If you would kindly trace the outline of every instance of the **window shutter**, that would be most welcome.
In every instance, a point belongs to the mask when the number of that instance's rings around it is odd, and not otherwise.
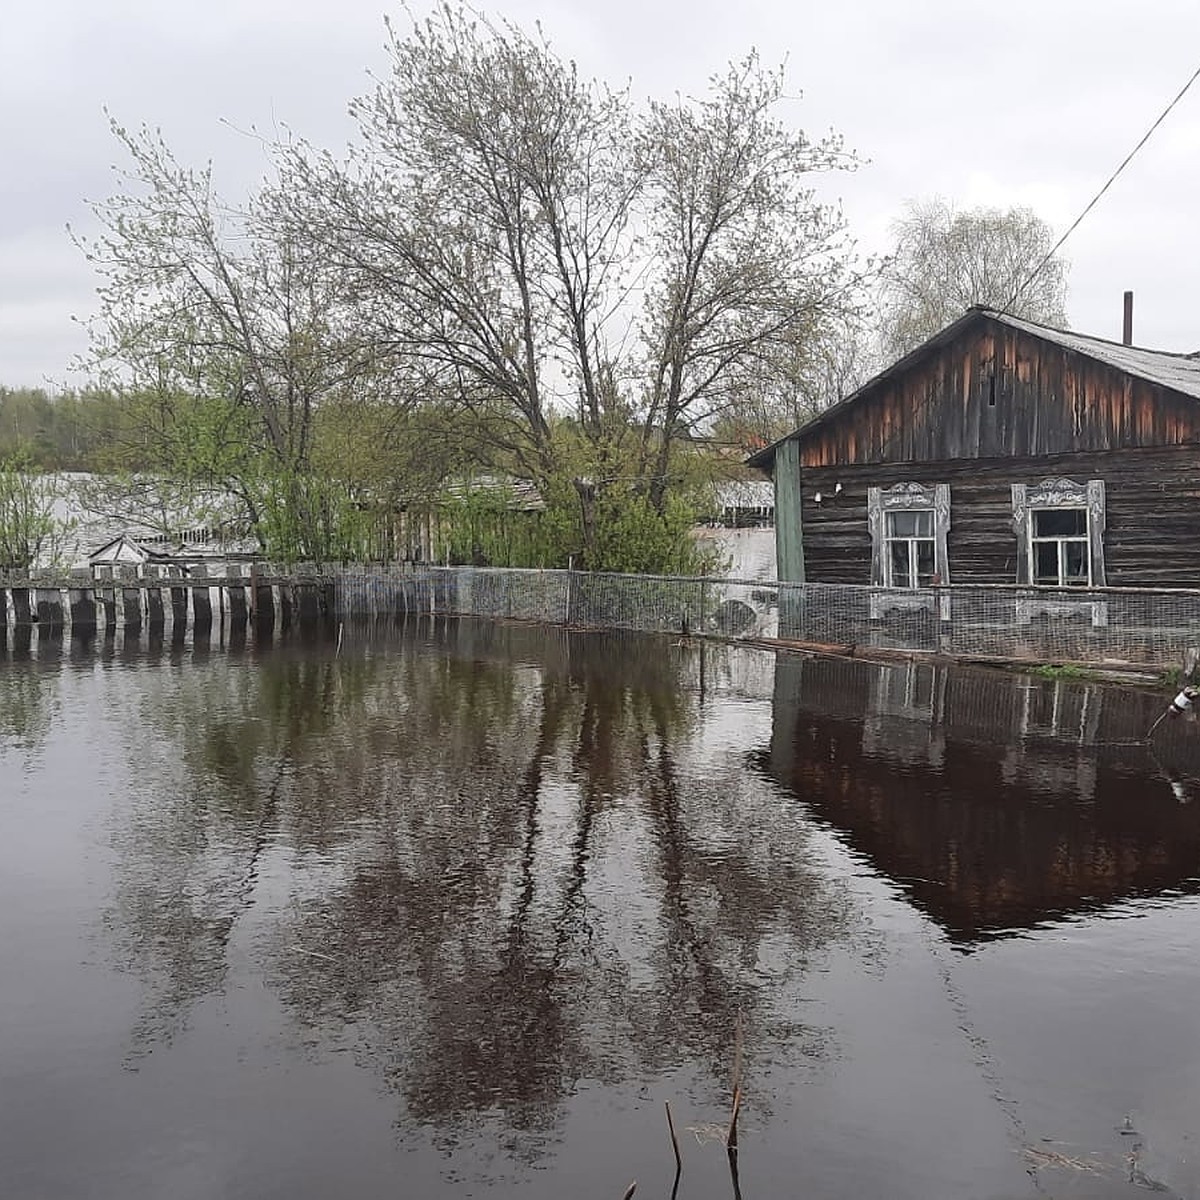
[[[1104,480],[1094,479],[1087,482],[1087,501],[1091,578],[1094,586],[1106,586],[1106,577],[1104,560],[1103,539],[1106,522],[1106,497]]]
[[[884,572],[884,517],[882,503],[882,489],[876,486],[867,488],[867,509],[868,527],[872,544],[870,582],[872,586],[883,586],[885,577]]]
[[[1015,483],[1011,485],[1013,516],[1013,527],[1017,542],[1016,582],[1022,584],[1029,584],[1030,534],[1026,484]]]

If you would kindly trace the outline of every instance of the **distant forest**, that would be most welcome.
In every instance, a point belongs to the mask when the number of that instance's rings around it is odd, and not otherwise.
[[[27,454],[35,466],[46,471],[103,471],[121,427],[124,409],[120,401],[110,394],[99,390],[70,391],[53,394],[39,388],[9,388],[0,386],[0,462],[19,453]]]

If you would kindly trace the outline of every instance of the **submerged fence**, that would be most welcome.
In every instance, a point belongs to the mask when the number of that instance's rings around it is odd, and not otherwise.
[[[561,571],[398,565],[364,567],[310,564],[291,567],[238,565],[197,567],[165,577],[143,577],[131,568],[119,568],[112,579],[95,579],[87,573],[0,578],[0,611],[5,625],[112,630],[164,624],[199,629],[219,624],[285,628],[326,621],[430,615],[523,621],[580,628],[627,630],[811,645],[840,650],[870,650],[1037,662],[1106,664],[1191,670],[1200,656],[1200,591],[959,586],[908,592],[867,587],[685,577],[658,577]]]
[[[480,568],[384,567],[338,572],[334,608],[343,615],[419,613],[520,620],[601,629],[623,629],[765,641],[795,642],[844,650],[853,648],[1038,662],[1102,664],[1191,669],[1200,653],[1200,590],[1078,589],[997,586],[951,587],[908,592],[860,586]]]

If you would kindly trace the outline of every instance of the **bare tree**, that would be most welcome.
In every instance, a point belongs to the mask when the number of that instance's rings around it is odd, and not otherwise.
[[[855,300],[860,280],[840,213],[817,202],[810,182],[817,172],[853,164],[836,138],[813,142],[778,119],[783,78],[763,71],[754,56],[715,79],[706,99],[638,107],[623,93],[583,79],[543,41],[447,6],[390,43],[391,71],[355,108],[363,138],[347,166],[301,145],[290,148],[291,172],[305,183],[296,193],[296,219],[323,241],[360,305],[360,325],[390,351],[416,359],[476,428],[483,422],[492,458],[532,477],[548,491],[568,480],[582,513],[585,559],[595,559],[598,521],[614,495],[660,517],[681,474],[672,463],[680,447],[762,386],[772,386]]]
[[[783,73],[764,73],[755,54],[713,80],[709,96],[702,101],[652,105],[643,127],[641,147],[647,164],[646,217],[654,266],[641,332],[646,351],[644,445],[656,447],[649,473],[656,501],[664,492],[672,443],[707,427],[721,415],[750,410],[814,377],[813,367],[827,357],[830,334],[855,311],[862,277],[853,266],[853,249],[839,211],[819,203],[810,180],[818,173],[854,164],[836,135],[816,142],[784,124],[775,113],[783,97]]]
[[[962,315],[970,307],[977,304],[1010,311],[1012,315],[1059,327],[1066,326],[1067,262],[1057,257],[1045,261],[1055,241],[1051,227],[1029,208],[976,208],[959,212],[942,199],[908,203],[906,215],[894,224],[895,249],[881,288],[881,348],[886,359],[896,359]]]
[[[359,302],[358,317],[378,343],[425,364],[430,385],[450,390],[464,410],[488,426],[492,444],[533,477],[544,476],[553,466],[549,448],[554,411],[577,412],[589,430],[600,429],[609,402],[607,320],[629,252],[628,221],[637,183],[620,154],[631,138],[624,98],[580,80],[574,69],[514,27],[481,24],[456,10],[444,9],[403,37],[390,30],[391,71],[372,94],[353,104],[364,142],[346,167],[308,147],[292,147],[291,163],[307,184],[298,198],[297,219],[322,240]]]
[[[158,132],[144,128],[133,134],[113,121],[111,129],[132,160],[116,195],[93,206],[103,229],[97,238],[78,241],[101,276],[100,314],[91,326],[93,365],[135,410],[121,467],[160,472],[177,484],[203,491],[218,488],[240,497],[250,526],[267,542],[285,512],[296,553],[320,553],[322,516],[309,478],[317,407],[374,386],[382,376],[370,345],[353,333],[340,283],[316,246],[286,221],[281,197],[290,184],[264,189],[241,209],[222,202],[213,189],[210,169],[196,171],[178,164]]]

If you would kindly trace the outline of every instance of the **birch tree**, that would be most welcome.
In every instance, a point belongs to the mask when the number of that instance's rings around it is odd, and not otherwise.
[[[887,360],[898,358],[978,304],[1007,311],[1012,315],[1061,328],[1067,325],[1066,310],[1068,263],[1057,257],[1046,259],[1056,241],[1050,226],[1029,208],[974,208],[959,212],[942,199],[909,203],[905,215],[893,225],[894,251],[881,288],[881,348]]]

